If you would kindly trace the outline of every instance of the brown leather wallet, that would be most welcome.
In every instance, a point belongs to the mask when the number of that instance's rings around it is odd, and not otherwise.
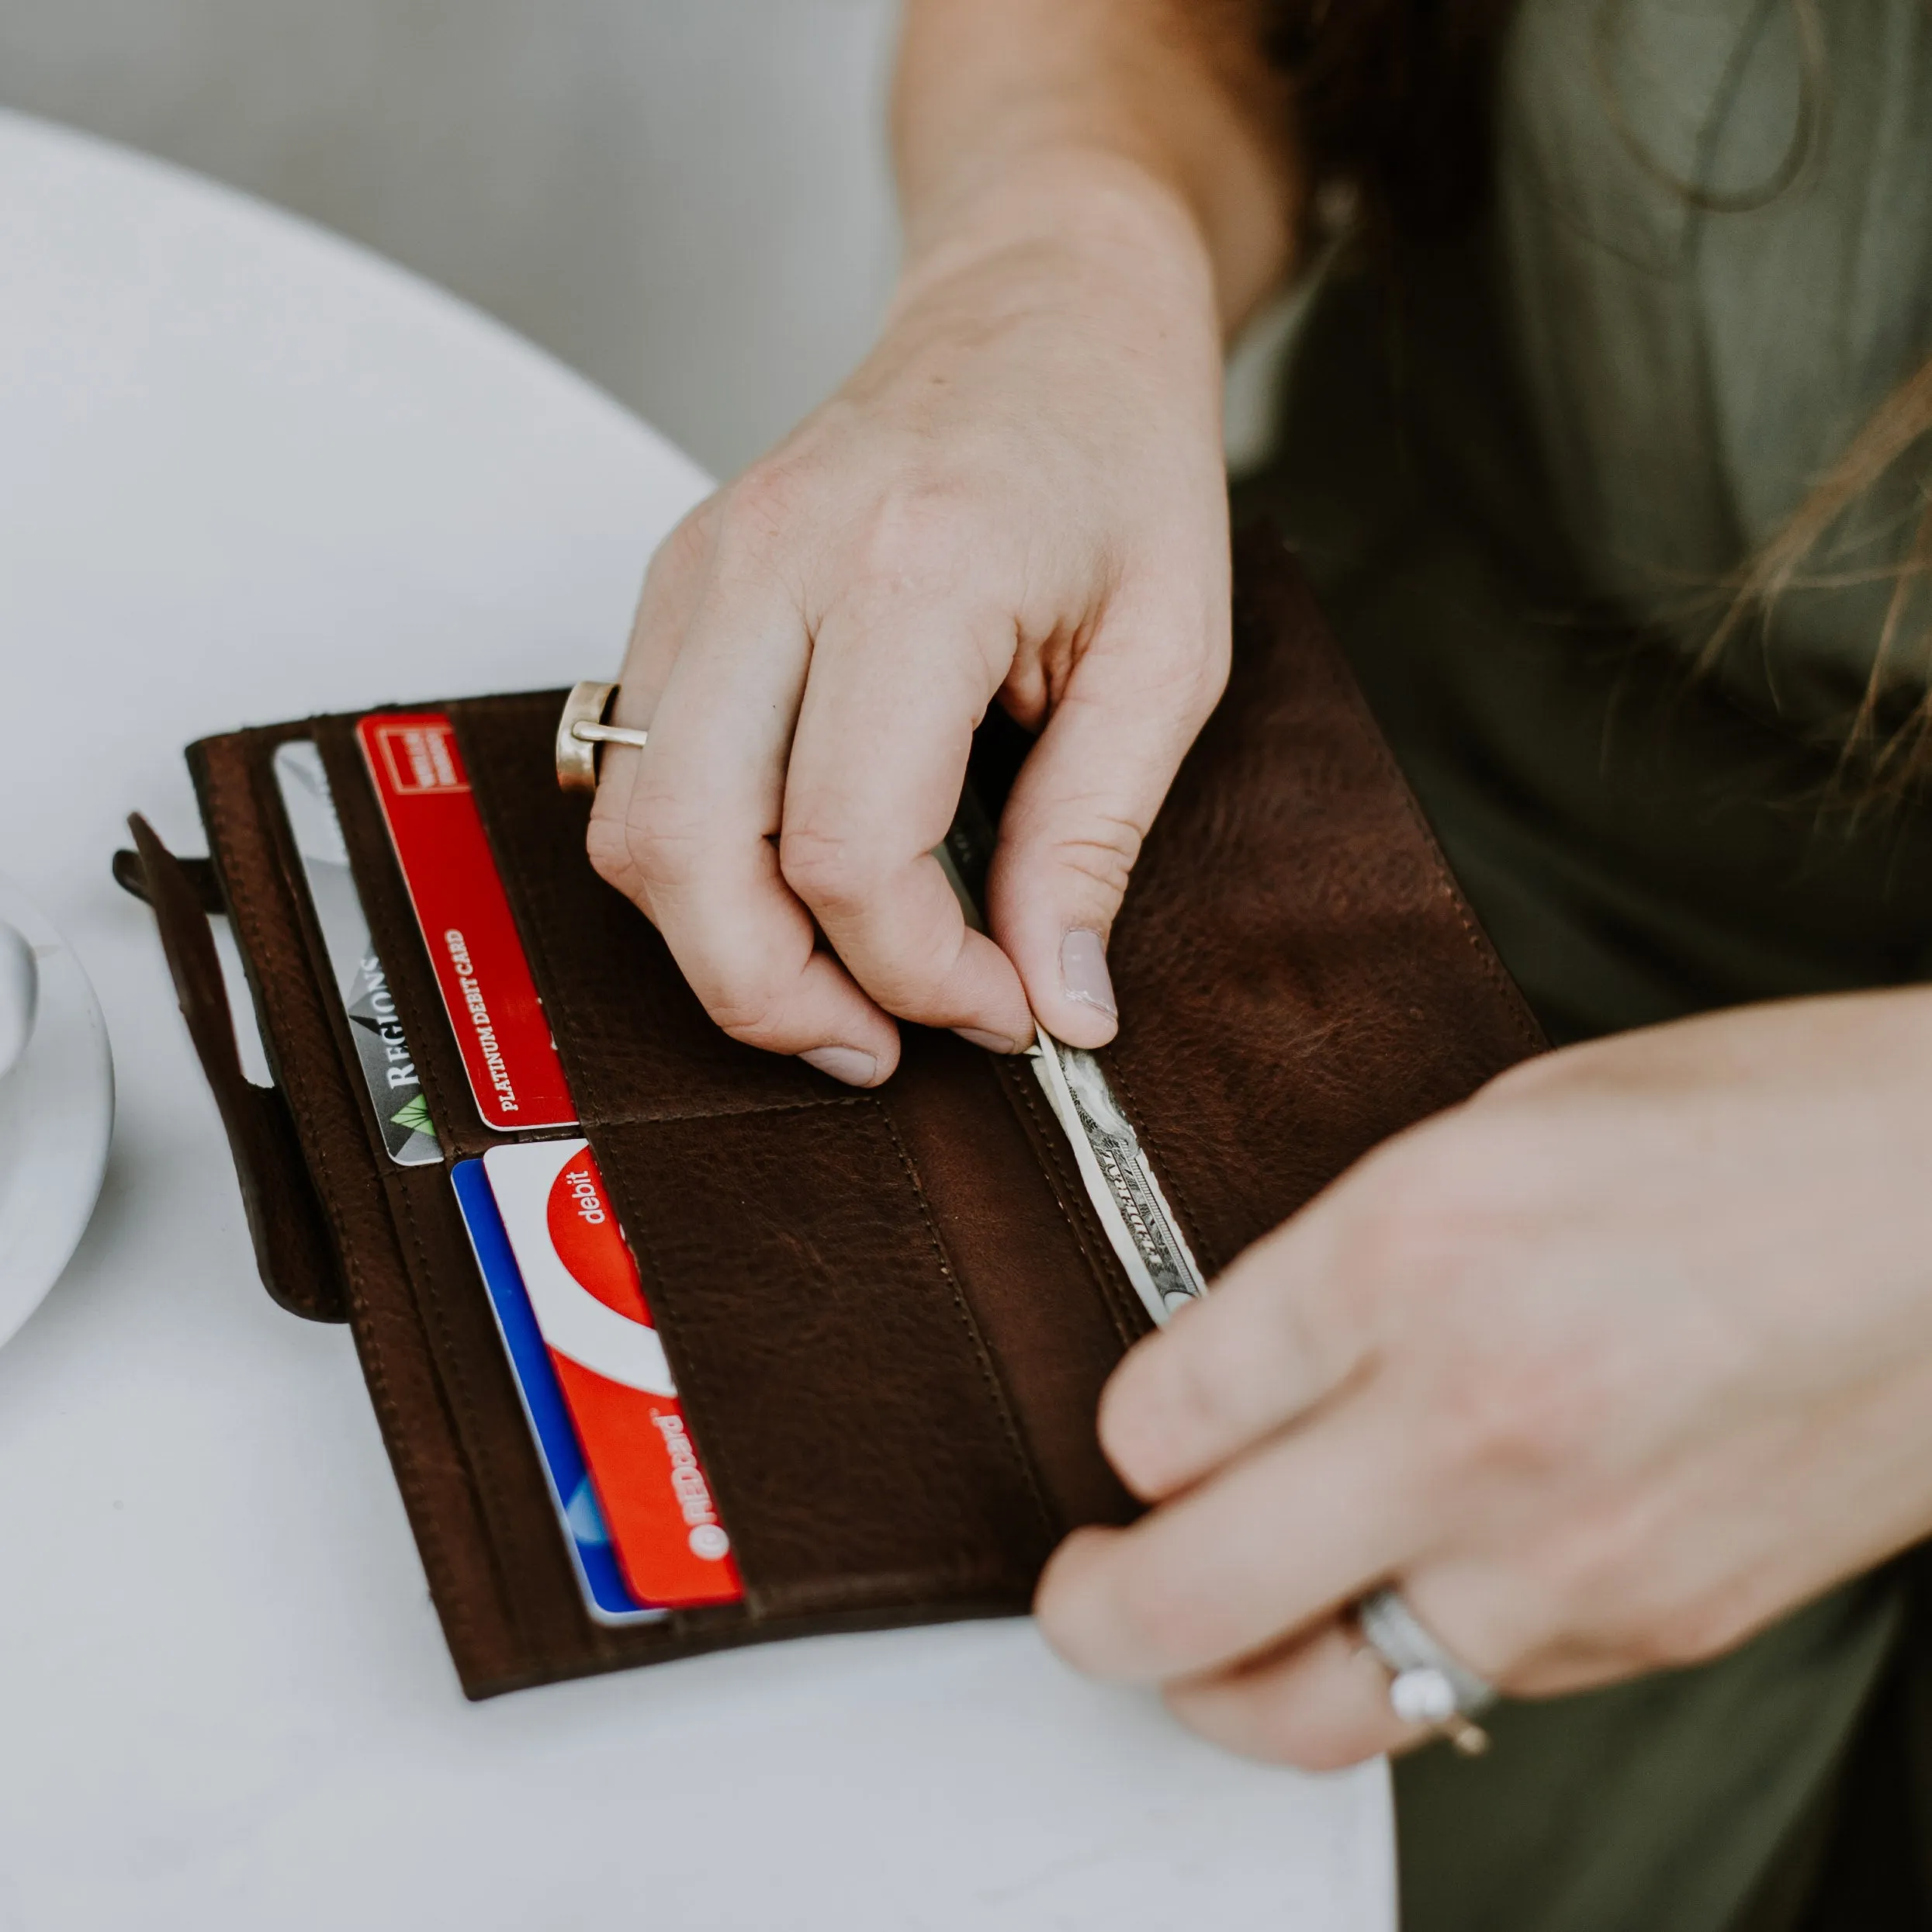
[[[269,767],[278,743],[306,736],[319,745],[365,905],[448,1162],[497,1143],[475,1108],[348,715],[205,739],[189,751],[212,859],[175,859],[140,820],[118,870],[154,906],[184,1013],[228,1130],[264,1283],[297,1314],[349,1322],[458,1673],[471,1697],[775,1636],[1023,1612],[1046,1555],[1070,1528],[1134,1513],[1096,1445],[1096,1402],[1109,1371],[1148,1325],[1027,1066],[909,1026],[901,1069],[867,1094],[729,1040],[708,1020],[652,926],[594,874],[583,853],[587,802],[558,789],[551,746],[562,691],[459,700],[446,704],[587,1134],[629,1240],[746,1587],[743,1602],[618,1629],[588,1618],[444,1165],[398,1166],[384,1155]],[[1380,1141],[1539,1048],[1538,1028],[1472,917],[1283,546],[1262,535],[1239,558],[1233,678],[1148,838],[1110,948],[1123,1025],[1103,1061],[1204,1272],[1210,1276]],[[248,971],[277,1085],[262,1089],[243,1076],[208,919],[227,915]]]

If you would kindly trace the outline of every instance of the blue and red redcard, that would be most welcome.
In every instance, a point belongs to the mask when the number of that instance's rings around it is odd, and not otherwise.
[[[490,1149],[482,1163],[521,1276],[521,1286],[583,1454],[618,1568],[632,1595],[642,1604],[676,1608],[739,1600],[743,1590],[644,1298],[635,1263],[607,1201],[601,1176],[584,1141],[515,1143]]]
[[[608,1622],[639,1620],[674,1608],[739,1601],[743,1591],[642,1293],[635,1262],[611,1208],[587,1141],[575,1138],[507,1142],[452,1169],[455,1191],[592,1614]],[[448,719],[441,714],[379,713],[362,720],[358,735],[482,1120],[506,1134],[574,1125],[576,1113]]]
[[[538,1451],[587,1605],[595,1619],[613,1626],[660,1619],[668,1612],[640,1603],[624,1583],[563,1392],[531,1310],[481,1160],[471,1158],[452,1169],[452,1182]]]
[[[742,1587],[643,1297],[635,1263],[604,1196],[601,1177],[586,1141],[573,1140],[507,1144],[454,1169],[457,1193],[525,1403],[593,1605],[606,1617],[739,1600]]]

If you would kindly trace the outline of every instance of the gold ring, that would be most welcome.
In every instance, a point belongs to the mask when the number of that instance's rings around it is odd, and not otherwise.
[[[642,748],[648,742],[647,731],[608,725],[603,721],[618,687],[615,684],[586,680],[573,686],[559,718],[555,745],[556,767],[559,785],[566,791],[595,791],[598,781],[597,746],[608,743]]]

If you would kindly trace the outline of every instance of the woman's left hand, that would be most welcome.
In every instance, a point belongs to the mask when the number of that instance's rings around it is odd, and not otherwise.
[[[1314,1768],[1340,1765],[1418,1739],[1390,1713],[1387,1671],[1361,1651],[1347,1612],[1366,1591],[1392,1581],[1438,1639],[1505,1693],[1550,1695],[1717,1655],[1799,1602],[1932,1532],[1932,992],[1914,989],[1742,1009],[1569,1049],[1512,1070],[1468,1103],[1388,1143],[1231,1266],[1208,1300],[1135,1349],[1113,1377],[1101,1407],[1102,1441],[1128,1486],[1158,1507],[1130,1529],[1082,1530],[1052,1560],[1036,1606],[1048,1637],[1074,1664],[1101,1676],[1157,1683],[1187,1723],[1233,1749]]]

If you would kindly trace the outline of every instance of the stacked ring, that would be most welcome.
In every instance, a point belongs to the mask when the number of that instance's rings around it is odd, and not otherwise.
[[[1479,1756],[1490,1747],[1489,1734],[1473,1720],[1497,1699],[1495,1688],[1461,1662],[1432,1635],[1394,1587],[1384,1587],[1359,1600],[1354,1617],[1364,1643],[1390,1674],[1388,1695],[1391,1710],[1404,1723],[1427,1726],[1446,1737],[1463,1756]]]

